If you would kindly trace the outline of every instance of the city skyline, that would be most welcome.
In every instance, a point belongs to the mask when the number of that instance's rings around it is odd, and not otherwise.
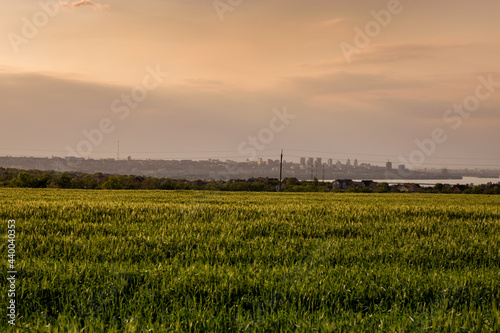
[[[67,172],[75,172],[80,171],[90,173],[102,172],[107,174],[146,175],[160,175],[166,177],[174,176],[179,177],[189,177],[197,179],[203,179],[210,178],[210,175],[221,175],[226,178],[243,177],[249,178],[262,176],[264,170],[267,177],[274,177],[280,171],[280,159],[266,158],[259,158],[255,160],[237,161],[229,159],[204,159],[200,160],[182,159],[178,160],[170,159],[135,159],[130,156],[122,159],[112,158],[103,158],[99,159],[76,157],[24,157],[0,156],[0,166],[5,168]],[[300,157],[296,160],[283,158],[282,163],[285,170],[292,171],[288,176],[308,177],[312,179],[313,175],[327,174],[339,176],[367,176],[364,178],[391,179],[420,179],[424,178],[441,179],[452,179],[471,176],[475,177],[496,179],[500,178],[500,168],[446,168],[435,167],[412,170],[407,165],[394,163],[390,160],[384,163],[371,163],[365,160],[349,159],[342,161],[331,158],[313,157]]]

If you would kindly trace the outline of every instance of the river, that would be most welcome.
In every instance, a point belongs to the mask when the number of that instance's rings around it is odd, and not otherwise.
[[[395,184],[410,183],[420,184],[422,186],[433,186],[438,183],[447,184],[453,185],[458,184],[464,185],[469,184],[477,185],[486,184],[490,182],[494,184],[500,183],[500,178],[490,178],[468,177],[464,177],[461,179],[375,179],[373,180],[380,183],[385,182],[391,185]],[[353,181],[362,181],[357,179]]]

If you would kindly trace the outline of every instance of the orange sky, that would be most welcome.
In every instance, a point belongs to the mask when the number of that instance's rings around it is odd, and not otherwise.
[[[113,130],[103,134],[86,156],[114,158],[118,139],[124,155],[140,158],[192,158],[221,157],[244,161],[247,157],[238,146],[268,127],[276,109],[285,109],[296,117],[258,152],[263,156],[273,156],[284,147],[292,160],[296,156],[333,158],[343,160],[349,157],[373,162],[398,161],[400,156],[408,159],[414,150],[422,150],[416,142],[431,138],[433,129],[443,129],[448,140],[436,144],[431,154],[427,154],[421,166],[482,164],[500,166],[498,151],[500,116],[500,84],[466,117],[443,120],[447,110],[475,95],[481,78],[500,83],[499,2],[493,1],[367,1],[248,1],[227,1],[198,1],[122,0],[94,2],[87,0],[60,2],[53,0],[25,1],[4,0],[0,5],[0,29],[4,37],[0,42],[0,109],[2,113],[0,155],[67,156],[69,146],[76,151],[78,144],[106,118],[113,122]],[[115,100],[132,92],[149,74],[147,68],[169,73],[122,120],[112,105]],[[347,45],[358,50],[347,57],[341,50]]]

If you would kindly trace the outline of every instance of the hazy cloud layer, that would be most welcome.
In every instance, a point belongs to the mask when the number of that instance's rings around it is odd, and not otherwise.
[[[81,7],[90,7],[96,10],[109,10],[112,6],[108,5],[92,2],[94,1],[86,0],[78,0],[80,1],[68,2],[59,2],[59,3],[62,8],[66,8],[73,9]]]
[[[421,89],[425,83],[391,79],[383,76],[339,73],[317,78],[290,78],[289,90],[284,93],[280,85],[267,92],[241,90],[219,83],[221,89],[213,90],[203,85],[192,85],[189,81],[185,86],[167,87],[151,93],[150,97],[131,112],[129,117],[122,121],[112,112],[111,101],[130,91],[132,87],[108,85],[35,74],[0,74],[0,105],[2,109],[16,111],[4,115],[1,131],[11,144],[22,144],[35,149],[50,148],[63,153],[65,145],[74,145],[83,138],[81,131],[95,129],[102,118],[111,118],[117,126],[117,130],[106,138],[103,144],[96,149],[96,156],[102,156],[114,149],[117,140],[121,140],[123,151],[138,152],[180,152],[178,145],[181,141],[185,151],[235,151],[239,143],[268,125],[272,109],[284,106],[297,117],[297,122],[292,124],[268,149],[277,149],[281,146],[307,148],[304,133],[313,133],[323,150],[365,152],[366,148],[390,155],[411,148],[414,138],[422,138],[436,126],[443,126],[442,115],[446,108],[451,106],[447,100],[433,100],[421,101],[401,96],[395,89]],[[488,135],[495,137],[498,129],[490,125],[498,120],[496,112],[500,103],[499,98],[490,101],[485,108],[478,112],[473,121],[467,122],[458,136],[466,136],[473,141],[483,144]],[[372,99],[366,93],[376,89],[382,92]],[[38,137],[25,135],[19,140],[19,133],[42,133]],[[362,139],[363,151],[358,147]],[[147,149],[143,149],[144,142],[148,142]],[[174,154],[169,156],[177,157],[185,155]],[[189,157],[199,157],[203,154],[196,154]],[[58,132],[56,137],[48,134]],[[391,97],[385,100],[382,95]]]
[[[266,149],[292,148],[310,151],[338,151],[386,156],[407,155],[415,148],[414,140],[428,137],[434,127],[450,128],[443,118],[444,111],[475,93],[479,78],[492,74],[495,82],[500,82],[498,59],[500,48],[498,41],[500,2],[457,0],[453,4],[431,1],[400,1],[404,9],[348,63],[339,47],[341,43],[354,44],[355,28],[364,29],[367,23],[374,20],[372,12],[387,10],[387,1],[279,1],[244,1],[225,13],[222,22],[211,1],[106,0],[60,1],[63,10],[31,29],[25,26],[35,18],[42,19],[44,10],[37,1],[3,2],[0,6],[0,34],[13,33],[24,38],[16,53],[7,37],[0,41],[0,139],[5,149],[1,153],[21,154],[29,149],[34,153],[50,150],[60,152],[82,139],[82,131],[94,128],[104,116],[116,121],[116,128],[96,150],[96,156],[112,156],[118,139],[124,152],[206,151],[205,158],[211,151],[236,150],[239,143],[268,125],[274,108],[285,107],[298,117],[268,145]],[[436,151],[436,156],[493,156],[498,150],[500,118],[500,87],[463,122],[459,130],[450,132],[450,139]],[[142,83],[148,67],[158,65],[170,75],[121,121],[111,109],[112,102]]]

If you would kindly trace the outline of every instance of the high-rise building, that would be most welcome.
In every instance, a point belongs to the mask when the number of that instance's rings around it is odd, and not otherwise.
[[[386,171],[392,171],[392,162],[388,161],[386,164]]]
[[[398,165],[398,172],[400,173],[404,173],[405,171],[405,165]]]
[[[358,167],[358,161],[356,158],[354,161],[354,167]]]
[[[322,158],[316,158],[315,163],[315,167],[320,167],[322,164]]]
[[[307,161],[306,165],[309,166],[313,166],[314,159],[312,158],[308,158]]]
[[[306,161],[305,157],[301,157],[300,160],[300,166],[305,166],[306,165]]]
[[[328,159],[328,167],[332,167],[333,163],[333,160],[332,159]]]

